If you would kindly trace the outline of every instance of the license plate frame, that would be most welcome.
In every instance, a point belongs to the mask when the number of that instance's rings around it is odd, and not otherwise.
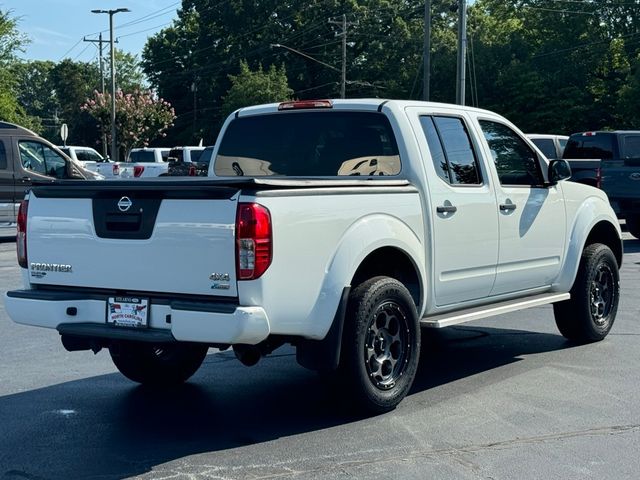
[[[150,302],[149,298],[139,297],[117,297],[108,297],[106,305],[106,323],[115,327],[122,328],[148,328],[149,324],[149,316]]]

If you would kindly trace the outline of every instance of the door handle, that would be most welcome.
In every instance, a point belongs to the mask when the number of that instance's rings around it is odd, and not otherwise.
[[[501,211],[511,211],[516,210],[517,207],[516,204],[510,203],[508,204],[500,204],[499,207]]]
[[[445,205],[443,206],[438,206],[436,209],[437,213],[454,213],[457,211],[457,207],[456,207],[452,205]]]

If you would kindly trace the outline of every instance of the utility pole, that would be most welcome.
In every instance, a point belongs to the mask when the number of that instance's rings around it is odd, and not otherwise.
[[[103,43],[108,43],[109,41],[102,39],[102,32],[100,32],[98,40],[92,39],[86,39],[86,37],[83,37],[83,42],[98,43],[99,55],[100,81],[101,92],[104,96],[105,90],[104,73],[103,50]],[[102,137],[102,143],[103,157],[106,158],[107,156],[107,148],[106,133],[103,132]],[[118,44],[118,39],[113,42]]]
[[[431,26],[431,0],[425,0],[424,23],[424,40],[423,63],[424,70],[423,75],[423,100],[428,101],[430,100],[430,48]]]
[[[198,92],[197,83],[197,77],[194,77],[194,79],[191,85],[191,90],[193,93],[193,135],[195,141],[197,119],[197,90]]]
[[[110,56],[111,78],[111,156],[112,161],[119,161],[116,134],[116,104],[115,100],[116,92],[115,67],[114,37],[113,18],[114,14],[122,12],[130,12],[129,8],[117,8],[119,9],[105,10],[91,10],[92,13],[105,13],[109,14],[110,44]]]
[[[354,25],[356,23],[347,22],[346,18],[346,14],[343,14],[341,20],[329,20],[329,23],[337,25],[341,27],[341,32],[337,33],[336,32],[336,36],[342,36],[342,58],[341,81],[341,92],[340,94],[342,99],[346,98],[346,62],[347,30],[348,26]]]
[[[457,70],[456,93],[456,103],[459,105],[465,105],[465,94],[466,72],[466,46],[467,42],[466,29],[467,13],[466,0],[458,0],[459,11],[458,12],[458,49]]]

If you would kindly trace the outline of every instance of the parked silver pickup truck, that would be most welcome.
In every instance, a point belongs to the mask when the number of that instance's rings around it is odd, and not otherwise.
[[[295,345],[298,363],[336,379],[345,402],[371,412],[387,411],[399,404],[411,387],[418,367],[422,328],[441,328],[520,309],[552,304],[559,332],[576,343],[603,340],[613,326],[618,306],[622,247],[620,227],[603,191],[565,180],[571,173],[565,160],[547,161],[515,126],[501,116],[485,110],[425,102],[368,99],[288,102],[240,109],[228,118],[217,141],[207,178],[189,177],[36,185],[21,205],[17,250],[25,287],[6,293],[5,308],[15,322],[56,329],[68,351],[108,348],[116,367],[134,382],[162,385],[185,381],[200,367],[209,347],[232,348],[243,363],[251,365],[284,343]]]

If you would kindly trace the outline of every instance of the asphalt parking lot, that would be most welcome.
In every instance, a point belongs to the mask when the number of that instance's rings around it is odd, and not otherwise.
[[[610,335],[601,343],[579,346],[568,343],[557,333],[550,306],[484,320],[430,334],[423,344],[420,368],[413,390],[396,411],[373,418],[357,418],[340,405],[339,392],[332,392],[316,375],[297,366],[292,350],[284,347],[252,368],[242,366],[230,352],[210,354],[197,374],[183,387],[169,391],[155,391],[136,386],[117,373],[107,353],[65,352],[56,332],[13,324],[0,305],[0,479],[120,479],[125,478],[176,479],[356,478],[361,479],[636,479],[640,477],[640,327],[637,320],[640,309],[640,242],[625,234],[625,259],[621,274],[622,296],[617,319]],[[20,286],[13,242],[0,243],[0,293]]]

